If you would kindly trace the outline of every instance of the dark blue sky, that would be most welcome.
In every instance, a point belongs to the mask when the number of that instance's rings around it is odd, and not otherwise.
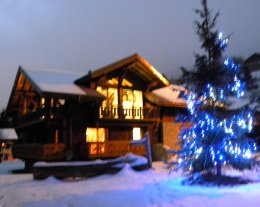
[[[57,68],[87,72],[96,69],[137,52],[153,64],[156,69],[170,77],[176,77],[180,75],[179,66],[192,67],[194,60],[194,52],[199,52],[199,42],[194,30],[194,21],[196,17],[193,9],[200,8],[200,0],[0,0],[0,7],[0,96],[0,109],[5,108],[10,94],[12,85],[19,65],[26,65],[50,68]],[[226,35],[232,34],[226,56],[241,56],[245,58],[255,52],[260,52],[260,0],[209,0],[209,7],[215,11],[220,10],[221,14],[217,26]]]

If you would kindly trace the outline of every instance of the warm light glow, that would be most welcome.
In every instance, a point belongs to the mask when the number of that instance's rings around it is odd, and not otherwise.
[[[86,131],[86,142],[91,143],[90,146],[90,154],[101,154],[105,152],[105,144],[102,143],[105,142],[105,128],[87,128]]]
[[[59,132],[57,128],[55,131],[55,144],[58,144],[59,142]]]
[[[169,85],[170,84],[168,80],[167,79],[162,76],[164,75],[161,75],[152,65],[151,68],[150,68],[154,75],[156,75],[165,85]]]
[[[52,109],[54,106],[54,98],[51,98],[50,103]]]
[[[65,99],[60,99],[58,100],[61,105],[64,105],[65,103]]]
[[[118,95],[117,88],[103,88],[99,86],[98,86],[96,90],[106,97],[108,98],[102,102],[102,106],[105,107],[117,107],[118,105]]]
[[[133,130],[133,140],[140,140],[141,138],[141,129],[139,128],[134,127]]]
[[[139,110],[139,113],[136,113],[139,109],[143,107],[143,96],[142,91],[128,89],[124,89],[123,92],[123,108],[129,112],[129,111],[131,112],[127,114],[125,118],[132,119],[130,118],[141,119],[141,114]]]
[[[108,79],[107,84],[115,85],[118,85],[118,78],[113,78],[109,80]],[[121,84],[122,86],[126,86],[131,87],[134,85],[132,83],[125,79],[124,78]]]
[[[41,107],[44,107],[45,105],[45,98],[41,98]]]
[[[143,107],[143,98],[142,91],[135,90],[133,91],[134,99],[133,101],[134,107],[138,108]]]
[[[97,143],[99,144],[90,144],[90,152],[89,150],[90,154],[94,155],[92,154],[103,154],[105,151],[105,145],[103,144]]]
[[[86,131],[86,142],[104,142],[105,140],[105,128],[87,128]]]
[[[118,114],[117,113],[116,114],[114,109],[117,109],[118,105],[118,93],[117,88],[103,88],[100,86],[98,86],[96,90],[100,93],[106,97],[106,101],[105,99],[102,103],[102,107],[106,108],[105,109],[105,111],[102,111],[100,107],[99,118],[103,118],[104,116],[118,118]]]

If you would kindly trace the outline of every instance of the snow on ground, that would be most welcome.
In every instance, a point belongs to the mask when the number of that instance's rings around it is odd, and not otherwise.
[[[32,174],[11,174],[8,169],[20,169],[24,166],[22,162],[11,162],[7,163],[0,163],[0,207],[14,207],[18,206],[23,207],[52,207],[56,206],[63,207],[77,207],[81,206],[96,207],[168,207],[189,207],[193,206],[200,207],[209,206],[220,207],[225,207],[234,206],[238,207],[247,206],[253,207],[260,206],[260,182],[253,183],[234,187],[211,187],[193,186],[181,185],[183,178],[180,173],[176,173],[168,174],[168,171],[161,162],[153,163],[154,169],[147,171],[139,172],[133,171],[127,163],[124,168],[118,174],[112,175],[104,175],[80,181],[68,181],[58,180],[52,177],[47,178],[46,180],[38,181],[33,180]],[[243,173],[238,173],[231,171],[232,175],[239,175],[260,180],[260,172],[254,171],[247,171]]]

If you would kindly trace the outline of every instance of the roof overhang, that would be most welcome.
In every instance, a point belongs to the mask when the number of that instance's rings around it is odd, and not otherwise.
[[[101,77],[107,74],[123,68],[126,68],[136,74],[145,81],[150,82],[148,83],[157,82],[159,86],[162,87],[169,85],[169,81],[161,74],[145,59],[139,55],[138,54],[134,54],[134,55],[128,57],[120,60],[111,64],[89,73],[86,75],[76,80],[75,83],[80,84],[85,84],[93,80]]]
[[[157,89],[154,90],[149,93],[145,94],[146,97],[149,101],[158,106],[173,107],[175,107],[186,108],[187,106],[185,99],[181,97],[181,93],[183,93],[185,92],[185,88],[183,88],[183,87],[171,84],[169,86]]]
[[[81,74],[67,71],[63,71],[43,69],[38,69],[27,67],[19,66],[17,73],[9,99],[7,107],[7,111],[9,111],[12,105],[13,98],[17,92],[16,89],[19,79],[20,75],[23,75],[30,84],[34,91],[41,97],[47,97],[65,99],[77,99],[89,101],[101,101],[105,99],[103,95],[92,89],[84,87],[79,86],[74,83],[74,80],[83,75]]]

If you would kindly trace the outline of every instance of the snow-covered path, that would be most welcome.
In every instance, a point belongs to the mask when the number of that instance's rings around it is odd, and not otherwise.
[[[7,174],[7,167],[1,164],[0,165],[0,207],[12,207],[19,206],[34,207],[41,207],[45,206],[52,207],[56,206],[73,207],[85,206],[92,207],[118,207],[122,206],[127,207],[165,207],[172,206],[177,207],[206,206],[223,207],[234,206],[238,207],[247,206],[253,207],[260,206],[260,183],[249,184],[233,187],[224,187],[220,188],[216,187],[184,186],[181,184],[182,178],[179,173],[173,173],[169,175],[167,170],[163,167],[162,163],[154,163],[154,171],[138,172],[133,171],[126,166],[122,171],[115,175],[105,175],[81,181],[64,181],[58,180],[52,177],[42,181],[34,181],[31,174]],[[242,174],[248,177],[252,177],[256,179],[260,179],[260,173],[254,172],[247,172]],[[20,167],[22,163],[15,163],[8,166],[14,169],[15,165]]]

